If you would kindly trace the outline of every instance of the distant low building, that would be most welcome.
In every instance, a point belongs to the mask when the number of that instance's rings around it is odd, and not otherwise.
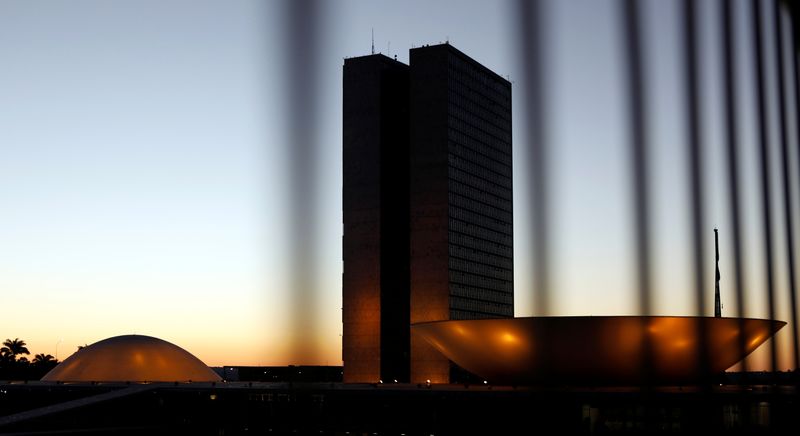
[[[343,372],[343,366],[300,366],[291,365],[287,366],[231,366],[217,367],[211,368],[226,381],[280,382],[298,382],[311,383],[320,382],[324,383],[333,382],[342,382]]]

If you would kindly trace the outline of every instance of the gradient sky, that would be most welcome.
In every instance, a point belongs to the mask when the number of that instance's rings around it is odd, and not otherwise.
[[[376,50],[407,62],[410,47],[447,41],[514,83],[515,259],[516,315],[532,314],[524,160],[524,77],[518,60],[513,3],[468,1],[323,2],[319,72],[318,240],[317,257],[318,298],[308,312],[317,317],[318,357],[312,361],[289,361],[287,350],[288,315],[287,224],[285,72],[286,41],[282,3],[247,0],[36,1],[6,0],[0,3],[0,282],[0,336],[25,338],[31,351],[67,357],[76,347],[119,334],[148,334],[179,344],[211,365],[341,364],[341,91],[343,57],[369,54],[373,27]],[[548,89],[554,198],[553,315],[635,314],[626,127],[616,1],[573,0],[553,2],[548,10]],[[681,51],[677,2],[646,0],[644,4],[649,85],[652,92],[651,122],[656,315],[693,315],[684,147]],[[702,1],[703,83],[707,172],[707,248],[713,250],[713,226],[720,227],[723,314],[733,316],[731,232],[727,217],[717,40],[716,3]],[[748,317],[766,317],[757,176],[752,87],[742,84],[741,126],[746,235]],[[779,319],[789,320],[781,196],[775,191],[775,230]],[[752,81],[749,33],[739,32],[738,51],[744,82]],[[779,186],[777,127],[773,116],[771,143],[774,186]],[[779,368],[788,368],[788,328],[778,334],[781,351]],[[707,308],[713,309],[713,258],[707,257]],[[766,346],[751,358],[756,367],[763,364]],[[800,186],[792,155],[793,186]],[[768,95],[774,105],[775,87],[771,81]]]

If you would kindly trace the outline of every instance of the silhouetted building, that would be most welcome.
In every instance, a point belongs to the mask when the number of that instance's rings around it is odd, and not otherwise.
[[[511,108],[511,84],[453,47],[447,44],[410,50],[410,132],[411,323],[437,320],[513,317],[513,234]],[[411,381],[448,382],[450,365],[443,356],[418,337],[411,337]]]
[[[344,60],[344,136],[343,341],[344,378],[345,382],[406,381],[448,382],[451,363],[421,339],[410,336],[409,324],[421,321],[513,317],[513,267],[511,101],[511,84],[448,44],[411,49],[410,67],[379,54]]]
[[[228,382],[242,381],[249,382],[260,382],[281,383],[288,382],[311,383],[342,383],[342,366],[287,365],[289,366],[225,366],[212,368],[218,375]]]
[[[343,277],[343,359],[345,363],[345,380],[375,382],[383,378],[407,381],[409,376],[409,261],[408,198],[408,66],[382,55],[372,55],[345,60],[344,69],[343,116],[343,216],[344,226],[343,249],[344,270]]]

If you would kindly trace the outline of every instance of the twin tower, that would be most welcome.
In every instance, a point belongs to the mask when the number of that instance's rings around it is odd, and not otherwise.
[[[412,323],[441,320],[513,317],[513,227],[511,83],[448,44],[411,49],[409,66],[380,54],[345,59],[343,78],[343,152],[344,172],[343,195],[343,353],[345,382],[419,382],[447,383],[450,379],[451,363],[421,338],[412,337],[409,328]]]

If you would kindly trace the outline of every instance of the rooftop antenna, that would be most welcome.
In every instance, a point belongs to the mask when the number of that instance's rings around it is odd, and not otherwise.
[[[372,37],[371,54],[375,55],[374,40],[374,28],[372,28]]]
[[[720,288],[719,284],[720,282],[719,259],[719,253],[718,232],[717,228],[714,229],[715,237],[716,266],[715,279],[715,317],[722,317],[721,313],[722,307],[720,295]]]

